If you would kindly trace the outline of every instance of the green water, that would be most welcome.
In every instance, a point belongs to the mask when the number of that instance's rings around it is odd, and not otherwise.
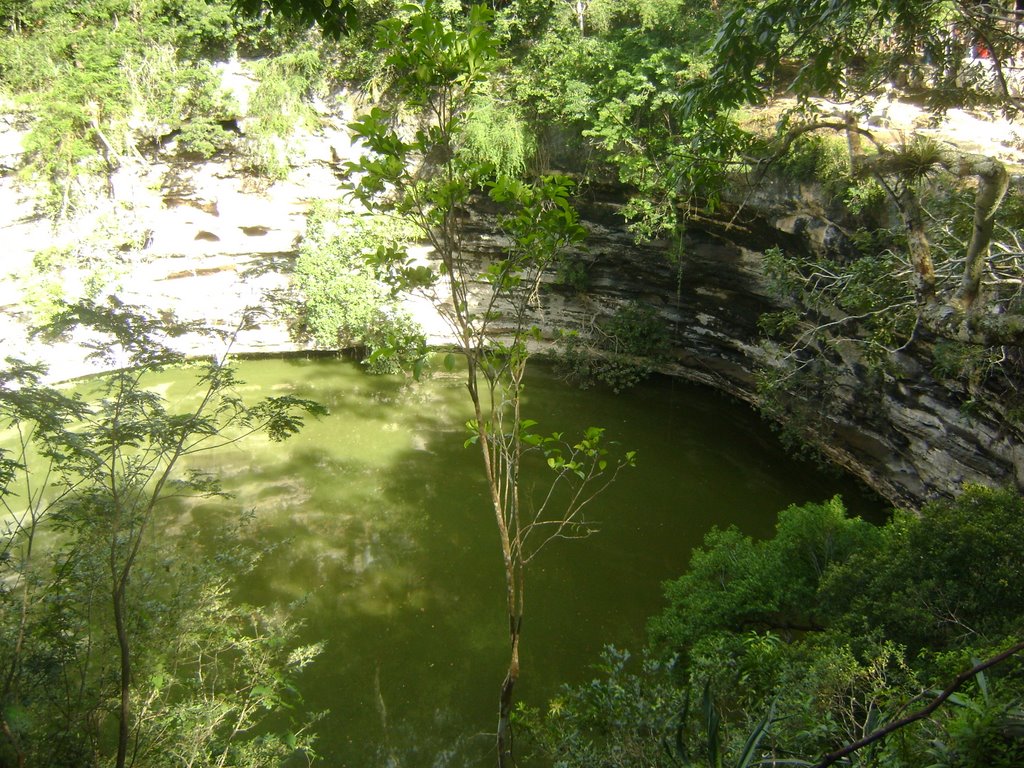
[[[307,704],[330,713],[319,723],[319,749],[328,767],[491,765],[498,688],[506,665],[503,582],[497,538],[475,448],[463,449],[468,408],[465,390],[456,374],[441,374],[420,383],[364,375],[355,365],[339,361],[290,359],[242,363],[241,374],[252,396],[288,391],[322,401],[332,412],[283,445],[253,441],[206,458],[204,468],[219,472],[243,506],[255,508],[257,535],[265,542],[283,542],[240,587],[244,599],[298,604],[308,640],[327,640],[326,651],[303,674],[301,685]],[[560,542],[540,554],[528,573],[519,700],[541,705],[562,683],[584,681],[604,644],[639,647],[646,618],[660,608],[660,582],[679,573],[709,527],[735,524],[752,535],[768,535],[780,508],[841,493],[856,513],[878,518],[882,504],[853,485],[787,458],[767,427],[746,407],[705,389],[663,379],[621,395],[568,389],[537,368],[527,390],[525,414],[548,431],[604,426],[608,436],[639,452],[639,464],[601,498],[590,514],[601,530],[585,541]],[[221,504],[195,507],[183,524],[211,526],[229,513]],[[173,401],[184,383],[165,384],[165,393]]]

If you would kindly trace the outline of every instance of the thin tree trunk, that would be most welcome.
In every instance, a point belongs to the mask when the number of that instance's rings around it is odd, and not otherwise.
[[[930,250],[930,242],[925,228],[923,212],[916,193],[909,182],[905,182],[905,187],[899,196],[900,207],[906,229],[908,248],[914,272],[913,283],[916,299],[921,306],[934,303],[936,299],[936,276]]]
[[[511,727],[511,715],[514,701],[513,696],[514,688],[518,679],[520,670],[519,657],[519,642],[521,634],[522,617],[510,616],[511,650],[510,661],[506,676],[501,687],[499,702],[499,714],[496,740],[498,760],[498,768],[508,768],[513,764],[512,753],[513,742]]]
[[[864,154],[863,149],[862,135],[857,129],[857,118],[854,113],[848,112],[844,117],[846,138],[852,176],[856,177],[860,174],[863,163]]]
[[[23,573],[23,589],[21,611],[17,636],[9,669],[5,678],[1,701],[5,703],[13,688],[14,681],[20,662],[28,615],[29,592],[28,575]],[[6,707],[5,712],[0,719],[0,728],[10,744],[15,753],[18,768],[24,768],[26,757],[18,739],[10,727],[6,714]]]
[[[18,768],[24,768],[26,756],[6,717],[6,703],[14,688],[14,684],[20,664],[28,620],[28,611],[30,600],[30,587],[29,574],[34,538],[37,522],[36,512],[33,508],[31,524],[27,534],[26,552],[23,563],[21,607],[17,634],[10,665],[4,680],[0,701],[5,707],[4,715],[0,719],[0,728],[15,752]]]
[[[505,506],[506,499],[502,493],[499,462],[492,453],[492,440],[485,417],[479,389],[476,349],[471,346],[469,340],[468,321],[461,324],[468,365],[467,385],[474,408],[477,437],[483,461],[500,540],[506,583],[507,612],[511,650],[510,660],[506,675],[501,687],[499,699],[499,714],[496,741],[499,768],[508,768],[512,763],[512,743],[510,722],[513,703],[513,692],[520,673],[519,647],[522,619],[521,598],[522,581],[517,579],[517,569],[522,565],[514,555]],[[452,282],[454,293],[454,278]]]
[[[13,751],[14,749],[17,768],[25,768],[26,762],[26,756],[15,735],[12,731],[5,716],[0,722],[0,728],[11,745]]]
[[[116,768],[125,768],[130,734],[130,723],[131,711],[130,702],[131,664],[130,647],[126,625],[124,597],[124,584],[119,584],[115,589],[113,595],[113,602],[115,625],[118,642],[120,658],[120,699],[118,741],[116,763]]]

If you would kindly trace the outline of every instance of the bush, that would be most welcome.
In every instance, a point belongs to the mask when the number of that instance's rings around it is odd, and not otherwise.
[[[324,67],[319,51],[310,46],[305,46],[298,50],[280,55],[258,62],[256,73],[259,83],[252,95],[249,106],[249,125],[247,132],[249,165],[251,170],[260,175],[278,179],[285,178],[291,165],[286,142],[298,128],[315,129],[319,124],[317,113],[306,101],[309,97],[323,88]]]
[[[857,631],[866,625],[905,645],[912,654],[922,649],[941,650],[1010,636],[1020,628],[1024,612],[1024,498],[1012,489],[997,490],[969,485],[955,501],[937,501],[926,506],[919,515],[901,512],[882,530],[882,547],[857,553],[830,573],[823,586],[823,599],[833,606],[834,622],[850,631]]]
[[[499,101],[492,94],[479,95],[470,106],[463,135],[465,144],[459,150],[470,164],[491,166],[497,176],[520,176],[526,171],[527,163],[535,152],[535,142],[525,123],[515,109]]]
[[[828,187],[847,180],[850,174],[849,152],[844,138],[840,135],[826,134],[809,134],[796,141],[790,153],[781,161],[780,168],[785,175],[797,181],[818,181]]]
[[[822,504],[795,505],[780,513],[774,538],[757,543],[733,527],[724,531],[714,528],[705,537],[703,546],[694,550],[686,574],[664,585],[669,606],[649,624],[653,641],[678,652],[688,652],[701,638],[721,632],[776,631],[790,637],[799,632],[823,629],[824,607],[818,599],[819,586],[829,569],[849,559],[854,552],[876,547],[879,535],[874,527],[858,518],[847,518],[840,498],[836,497]]]
[[[600,382],[618,393],[635,385],[650,375],[656,365],[667,358],[670,348],[670,336],[664,320],[652,309],[635,302],[620,308],[615,314],[588,337],[575,333],[565,334],[562,339],[562,350],[556,359],[556,370],[561,377],[584,389]]]
[[[669,605],[650,625],[654,653],[641,669],[625,670],[625,654],[607,657],[598,680],[560,692],[545,717],[534,711],[524,718],[545,754],[559,766],[640,765],[807,764],[923,706],[976,658],[989,658],[1019,641],[1024,610],[1024,499],[1015,491],[968,486],[957,499],[933,502],[919,516],[902,512],[880,529],[846,516],[839,500],[791,507],[781,514],[774,538],[759,543],[735,529],[710,531],[683,576],[664,585]],[[1024,663],[1012,659],[981,674],[928,717],[854,755],[854,763],[892,768],[1016,766],[1024,759]]]
[[[390,290],[372,264],[372,258],[379,248],[396,244],[406,233],[390,219],[383,217],[338,218],[324,206],[310,213],[306,233],[295,268],[294,283],[303,300],[299,309],[302,332],[309,335],[318,346],[331,349],[356,348],[365,354],[364,362],[373,373],[392,373],[421,366],[426,354],[425,342],[422,332],[413,320],[397,306]]]
[[[547,713],[520,707],[516,717],[517,723],[527,729],[536,750],[547,756],[558,756],[553,764],[559,768],[602,766],[609,768],[631,768],[635,766],[666,767],[678,765],[664,746],[674,738],[680,709],[684,706],[685,692],[671,682],[672,665],[648,659],[631,663],[630,654],[610,647],[605,650],[597,667],[598,675],[587,684],[577,687],[564,687],[549,704]]]

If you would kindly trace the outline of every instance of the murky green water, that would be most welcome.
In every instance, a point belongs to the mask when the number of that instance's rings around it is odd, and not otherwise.
[[[327,640],[326,652],[303,674],[302,691],[313,708],[331,710],[318,727],[325,766],[490,766],[498,689],[506,660],[502,576],[496,532],[481,477],[477,449],[463,449],[468,408],[461,378],[442,374],[421,383],[363,375],[356,365],[338,361],[289,359],[242,363],[241,374],[253,396],[288,391],[321,400],[332,413],[284,445],[250,442],[207,458],[205,467],[218,471],[243,505],[255,508],[257,534],[266,542],[285,541],[241,588],[246,600],[298,602],[308,638]],[[779,508],[840,493],[857,513],[878,517],[882,505],[849,483],[787,458],[765,425],[746,407],[707,390],[667,380],[654,381],[623,396],[567,389],[538,368],[528,390],[526,414],[547,431],[605,426],[608,435],[639,451],[640,464],[599,500],[590,515],[601,523],[600,532],[585,541],[561,542],[543,552],[529,571],[519,699],[539,705],[563,683],[584,680],[604,644],[640,646],[645,619],[660,608],[660,582],[681,573],[691,550],[711,526],[736,524],[753,535],[768,535]],[[229,513],[220,504],[193,508],[189,525],[211,525]],[[173,400],[184,385],[174,383],[165,392]]]

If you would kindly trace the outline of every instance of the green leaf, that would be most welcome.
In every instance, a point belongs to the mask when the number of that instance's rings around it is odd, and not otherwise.
[[[775,702],[772,702],[767,713],[761,720],[749,736],[746,742],[742,753],[738,762],[736,768],[749,768],[754,761],[759,744],[768,731],[769,726],[773,720]]]
[[[254,697],[269,699],[274,697],[274,690],[271,686],[261,685],[252,687],[252,693]]]
[[[984,671],[979,671],[976,675],[976,681],[980,692],[985,703],[989,704],[989,689],[986,675],[985,675]],[[978,665],[979,661],[972,657],[971,661],[974,666]]]
[[[710,679],[705,685],[702,696],[703,721],[707,743],[707,761],[714,768],[721,768],[722,758],[719,747],[721,717],[714,703],[711,691]]]

